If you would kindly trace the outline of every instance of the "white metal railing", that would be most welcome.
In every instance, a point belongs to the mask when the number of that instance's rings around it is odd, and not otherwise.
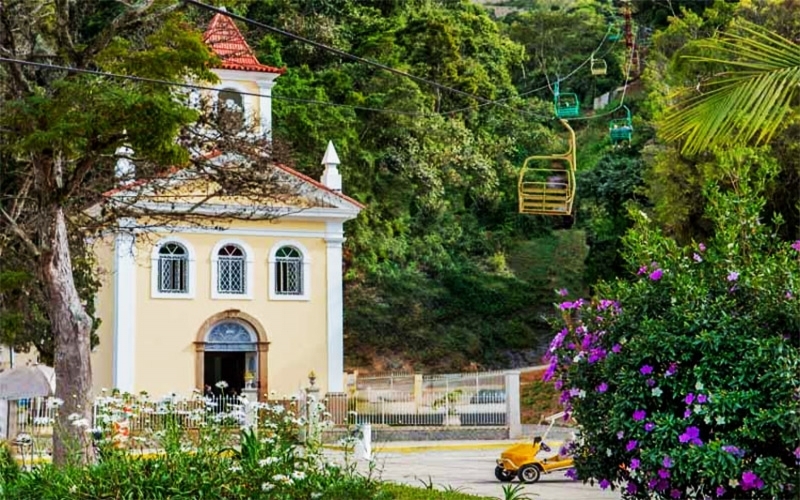
[[[428,390],[416,394],[405,391],[394,391],[365,389],[352,397],[349,406],[351,410],[349,421],[353,423],[367,423],[398,426],[482,426],[493,425],[502,426],[506,424],[506,404],[504,398],[486,398],[473,391],[462,391],[457,389],[452,391]]]
[[[178,424],[187,427],[195,427],[212,419],[227,417],[235,421],[242,408],[242,403],[238,396],[228,395],[210,397],[174,398],[149,401],[135,400],[125,412],[131,432],[147,429],[157,430],[164,427],[168,418],[178,418]],[[38,435],[51,433],[59,409],[52,403],[54,398],[39,397],[20,400],[16,402],[14,413],[17,433],[25,433]],[[92,427],[97,427],[106,413],[102,397],[94,403]],[[274,401],[273,404],[281,404],[297,414],[303,411],[303,401]]]

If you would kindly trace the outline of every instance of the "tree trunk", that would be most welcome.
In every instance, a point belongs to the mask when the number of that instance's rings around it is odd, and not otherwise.
[[[64,402],[59,410],[53,436],[54,455],[53,460],[56,465],[63,465],[69,460],[76,460],[81,463],[91,462],[94,458],[90,435],[86,432],[92,423],[92,402],[91,398],[92,376],[90,361],[90,335],[92,322],[80,300],[73,276],[66,224],[63,208],[57,206],[51,213],[50,224],[46,233],[46,251],[41,254],[41,268],[48,296],[48,313],[55,341],[55,353],[54,366],[56,377],[56,396]]]

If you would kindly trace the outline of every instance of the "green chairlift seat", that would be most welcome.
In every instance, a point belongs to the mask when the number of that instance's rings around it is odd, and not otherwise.
[[[622,106],[626,111],[626,117],[624,118],[614,119],[609,122],[609,132],[612,143],[630,142],[632,139],[633,128],[630,110],[627,106]]]
[[[561,119],[566,118],[572,118],[580,116],[580,104],[577,94],[573,93],[560,93],[559,82],[555,82],[554,87],[554,103],[556,116]]]

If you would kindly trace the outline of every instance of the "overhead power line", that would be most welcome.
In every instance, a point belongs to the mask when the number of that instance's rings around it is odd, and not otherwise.
[[[4,57],[0,57],[0,62],[17,64],[51,70],[55,70],[119,79],[191,89],[218,92],[223,89],[214,87],[142,77],[130,75],[126,75],[87,69],[83,69]],[[242,95],[258,97],[308,104],[329,106],[364,111],[370,111],[421,117],[436,115],[428,113],[361,106],[335,103],[308,99],[287,97],[276,95],[269,95],[232,89],[225,89],[226,91]]]
[[[486,104],[494,103],[489,99],[479,96],[430,80],[405,72],[376,61],[357,56],[336,48],[266,24],[201,2],[196,0],[184,0],[185,3],[191,4],[209,11],[217,13],[283,36],[311,45],[318,48],[361,63],[367,64],[402,77],[408,78],[417,82],[446,91],[474,99]]]

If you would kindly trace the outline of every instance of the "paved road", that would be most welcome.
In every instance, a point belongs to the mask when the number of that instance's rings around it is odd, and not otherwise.
[[[496,459],[503,448],[508,446],[510,442],[459,442],[461,443],[390,444],[382,445],[378,442],[374,450],[374,462],[381,479],[420,487],[431,482],[439,489],[450,487],[468,493],[503,499],[503,485],[495,479],[493,473]],[[523,486],[524,492],[536,500],[619,500],[619,493],[606,491],[566,478],[563,471],[544,476],[537,484]],[[360,463],[360,468],[367,471],[367,463]],[[513,485],[520,484],[514,480]]]

